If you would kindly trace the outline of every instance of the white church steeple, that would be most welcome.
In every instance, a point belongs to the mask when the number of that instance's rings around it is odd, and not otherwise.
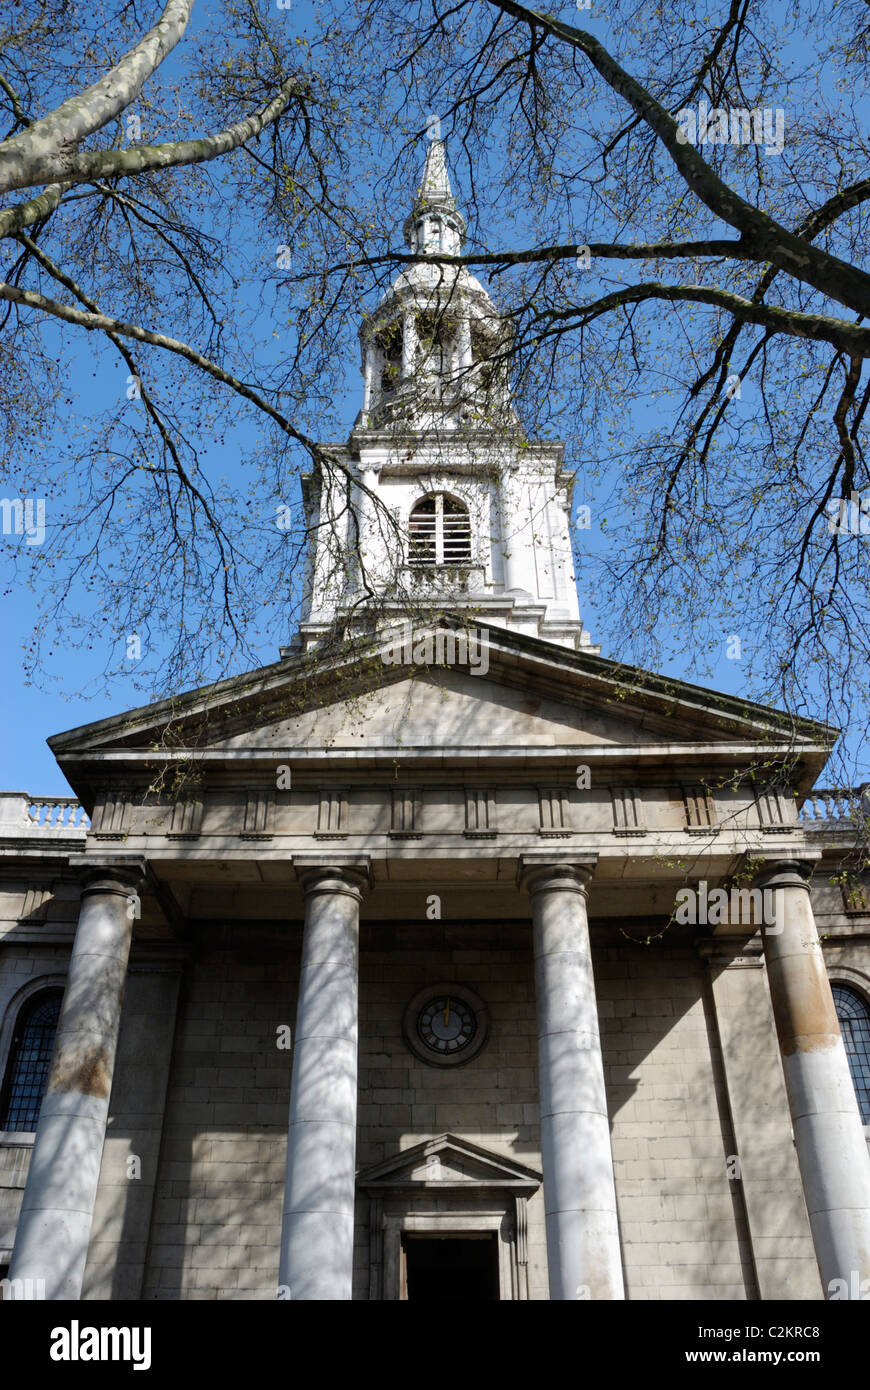
[[[421,181],[412,211],[405,223],[404,236],[409,248],[422,254],[460,255],[466,227],[465,219],[459,211],[451,189],[447,167],[445,143],[440,139],[432,139],[428,147]]]
[[[467,269],[440,258],[461,255],[467,225],[451,190],[443,140],[429,143],[421,181],[403,231],[415,259],[403,269],[359,330],[365,397],[347,446],[328,446],[357,480],[350,512],[343,477],[310,477],[305,496],[311,535],[304,617],[295,646],[315,647],[340,623],[352,632],[388,625],[398,617],[451,611],[572,648],[595,651],[580,619],[570,543],[573,475],[563,469],[563,444],[528,441],[511,401],[509,383],[510,326],[498,312],[487,290]]]
[[[405,243],[418,258],[399,274],[371,316],[361,324],[360,337],[365,388],[363,408],[357,424],[365,427],[394,426],[446,430],[488,424],[518,429],[520,424],[509,404],[506,358],[509,333],[485,288],[464,268],[437,258],[460,255],[467,225],[451,192],[443,140],[429,143],[421,182],[404,229]]]

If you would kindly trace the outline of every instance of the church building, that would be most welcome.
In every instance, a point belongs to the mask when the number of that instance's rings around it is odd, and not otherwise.
[[[413,258],[360,328],[364,402],[349,437],[303,480],[309,539],[303,620],[275,664],[67,731],[48,740],[74,797],[0,793],[0,1275],[4,1297],[89,1300],[812,1300],[870,1298],[870,877],[865,870],[868,789],[818,789],[837,730],[603,656],[583,624],[572,556],[573,484],[561,443],[528,439],[512,402],[506,363],[511,334],[482,283],[453,263],[466,234],[440,140],[432,140],[404,234]]]

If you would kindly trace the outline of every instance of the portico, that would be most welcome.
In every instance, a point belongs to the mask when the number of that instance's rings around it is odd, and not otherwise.
[[[594,858],[578,864],[533,854],[520,864],[520,879],[528,885],[533,904],[540,1080],[541,1139],[547,1224],[547,1254],[551,1299],[624,1297],[609,1129],[585,900]],[[356,1148],[359,908],[368,867],[337,862],[296,866],[305,888],[306,914],[292,1082],[280,1280],[286,1296],[297,1300],[352,1297],[354,1172]]]
[[[377,846],[356,823],[358,807],[374,809],[367,775],[347,788],[341,845],[303,848],[285,816],[293,801],[272,806],[266,837],[233,849],[226,835],[203,858],[201,838],[210,831],[209,795],[196,839],[174,842],[149,830],[129,805],[123,814],[128,828],[123,852],[114,866],[96,869],[97,843],[77,859],[83,886],[65,1018],[87,970],[87,996],[119,999],[141,885],[145,923],[186,897],[188,937],[216,919],[212,863],[225,863],[225,888],[240,921],[252,921],[257,897],[262,928],[276,935],[275,903],[293,904],[299,945],[277,1286],[280,1298],[349,1300],[357,1289],[360,1258],[370,1262],[384,1246],[371,1185],[359,1187],[360,1141],[365,1160],[370,1148],[372,1003],[365,990],[366,1016],[360,1017],[360,943],[368,956],[380,937],[392,941],[390,958],[398,964],[403,940],[412,948],[403,993],[433,974],[474,981],[481,994],[488,990],[462,959],[498,960],[489,953],[496,923],[511,918],[510,943],[524,943],[541,1183],[526,1179],[533,1202],[522,1223],[533,1232],[540,1200],[550,1299],[618,1299],[624,1297],[624,1218],[620,1221],[612,1136],[615,1092],[607,1099],[605,1077],[613,1074],[614,1039],[602,1046],[601,1007],[607,1024],[613,1006],[606,976],[602,1007],[595,978],[609,953],[610,919],[624,922],[640,891],[672,904],[677,894],[673,875],[652,873],[635,837],[622,837],[619,825],[582,838],[583,849],[565,843],[509,851],[500,829],[454,833],[431,830],[447,787],[437,791],[421,771],[413,801],[415,828]],[[768,966],[787,1091],[768,1096],[768,1113],[791,1116],[797,1144],[795,1169],[784,1168],[778,1186],[789,1186],[808,1214],[803,1218],[823,1281],[863,1270],[860,1253],[868,1205],[863,1200],[861,1166],[867,1154],[853,1093],[823,1080],[812,1090],[821,1065],[849,1079],[839,1031],[802,1061],[792,1020],[818,998],[818,1018],[831,1018],[805,881],[792,861],[769,861],[757,884],[781,892],[782,930],[756,936]],[[24,1198],[13,1277],[46,1280],[46,1297],[78,1297],[83,1289],[110,1101],[79,1084],[69,1098],[58,1088],[62,1129],[53,1122],[40,1129]],[[458,1224],[434,1229],[503,1232],[502,1288],[527,1288],[519,1280],[517,1217],[495,1219],[485,1184]],[[84,1042],[63,1020],[60,1060],[85,1045],[112,1077],[119,1030],[119,1008],[100,1009]],[[764,1261],[772,1236],[756,1231],[756,1265],[769,1297],[814,1295],[809,1266],[796,1259],[786,1276]],[[736,966],[747,960],[746,934],[728,927],[707,934],[708,956]],[[461,1097],[497,1042],[451,1076],[450,1097]],[[304,792],[301,771],[293,786],[321,824],[323,795]],[[580,799],[570,798],[566,837],[577,843]],[[729,1063],[727,1000],[713,991]],[[457,942],[449,969],[426,942]],[[431,1131],[463,1110],[453,1105],[431,1111]],[[830,1144],[820,1107],[834,1107],[837,1145]],[[738,1074],[727,1071],[732,1113],[739,1118]],[[460,883],[466,925],[450,926]],[[483,803],[497,827],[500,791]],[[747,1185],[751,1180],[753,1134],[746,1135]],[[43,1234],[53,1221],[60,1235],[48,1247]],[[425,1105],[407,1107],[408,1116],[429,1114]],[[431,1072],[437,1098],[444,1073]],[[535,814],[552,819],[539,796]],[[384,787],[392,816],[396,797]],[[510,1030],[497,1046],[511,1049]]]

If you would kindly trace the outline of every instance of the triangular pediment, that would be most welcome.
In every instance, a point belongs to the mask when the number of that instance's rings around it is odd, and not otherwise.
[[[328,746],[337,750],[358,748],[363,739],[367,746],[394,749],[433,746],[455,749],[551,747],[603,745],[616,746],[660,743],[667,732],[647,717],[631,717],[592,698],[574,700],[555,690],[537,689],[533,683],[506,683],[501,672],[475,675],[458,668],[428,667],[398,676],[385,674],[383,685],[252,729],[242,728],[211,745],[229,751],[253,746],[286,748]]]
[[[536,750],[635,750],[640,754],[672,750],[789,750],[802,765],[799,779],[811,787],[836,733],[815,721],[793,719],[776,710],[484,624],[476,625],[477,645],[455,661],[449,635],[462,636],[462,624],[449,618],[420,631],[434,640],[422,649],[427,661],[396,659],[396,638],[383,634],[367,643],[291,657],[268,667],[55,736],[48,742],[75,789],[85,801],[97,762],[105,766],[175,756],[255,764],[299,752],[417,757],[516,754]]]
[[[444,1133],[414,1147],[400,1152],[381,1163],[365,1170],[358,1175],[358,1186],[368,1189],[405,1190],[409,1188],[498,1188],[530,1193],[540,1185],[542,1178],[540,1173],[448,1133]]]

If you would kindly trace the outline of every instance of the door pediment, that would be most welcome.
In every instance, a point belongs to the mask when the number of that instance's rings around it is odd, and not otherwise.
[[[541,1173],[449,1133],[443,1133],[359,1172],[356,1185],[369,1199],[370,1275],[369,1298],[393,1300],[408,1297],[404,1241],[418,1237],[451,1238],[493,1236],[497,1241],[500,1299],[527,1299],[529,1295],[527,1205],[542,1185]]]
[[[543,1177],[540,1173],[448,1133],[444,1133],[414,1147],[404,1150],[385,1161],[361,1172],[357,1179],[358,1186],[369,1192],[406,1192],[410,1189],[445,1191],[453,1189],[487,1191],[497,1189],[530,1196],[540,1185]]]

